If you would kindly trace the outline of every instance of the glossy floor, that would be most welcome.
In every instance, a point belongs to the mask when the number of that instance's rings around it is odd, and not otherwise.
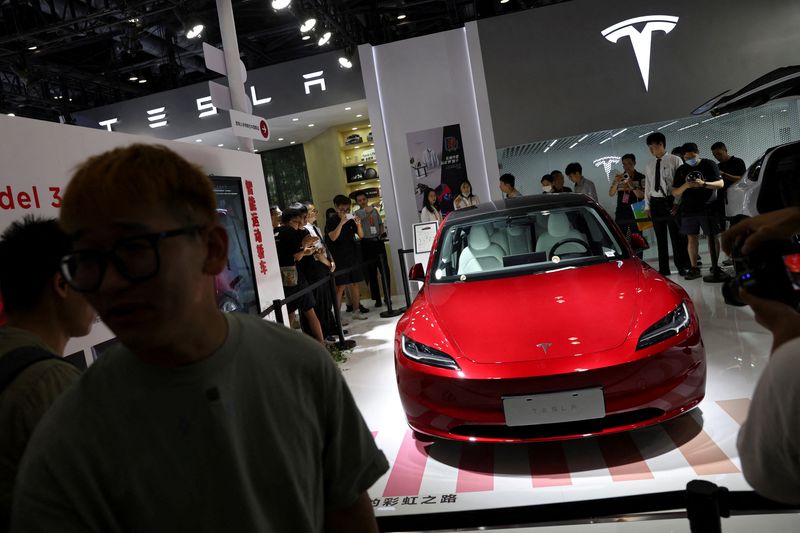
[[[705,479],[733,490],[751,490],[742,476],[735,438],[746,413],[756,381],[768,360],[771,338],[767,331],[754,322],[751,309],[727,306],[721,298],[720,285],[705,283],[701,280],[685,281],[674,275],[694,300],[701,322],[708,360],[707,398],[691,413],[667,424],[603,438],[528,445],[482,445],[439,442],[424,445],[411,437],[398,396],[393,368],[392,341],[396,319],[380,318],[376,309],[369,313],[369,320],[349,325],[358,346],[343,367],[344,374],[368,425],[392,467],[369,491],[378,515],[438,512],[576,501],[683,489],[691,479]]]

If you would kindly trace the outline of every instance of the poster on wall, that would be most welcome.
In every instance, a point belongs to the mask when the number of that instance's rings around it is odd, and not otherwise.
[[[217,201],[217,210],[220,222],[228,233],[228,262],[226,267],[215,279],[215,292],[217,303],[220,309],[226,312],[241,312],[258,314],[260,310],[256,288],[256,282],[245,212],[244,197],[241,178],[211,176]]]
[[[436,190],[440,210],[444,216],[453,210],[453,201],[458,192],[461,182],[468,179],[459,124],[455,124],[406,134],[409,154],[410,170],[417,202],[417,212],[422,210],[424,194],[428,189]]]

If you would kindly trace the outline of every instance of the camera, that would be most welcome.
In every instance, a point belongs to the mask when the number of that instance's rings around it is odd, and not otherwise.
[[[800,246],[793,240],[767,242],[749,254],[743,256],[740,250],[745,238],[735,242],[732,257],[735,274],[722,286],[722,293],[726,304],[736,306],[746,305],[739,297],[739,289],[743,288],[749,293],[755,296],[784,303],[796,309],[800,303]]]

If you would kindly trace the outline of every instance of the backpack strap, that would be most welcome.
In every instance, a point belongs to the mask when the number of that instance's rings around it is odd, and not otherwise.
[[[15,380],[15,378],[24,370],[35,363],[49,359],[60,359],[47,350],[34,346],[24,346],[8,352],[0,357],[0,394]]]

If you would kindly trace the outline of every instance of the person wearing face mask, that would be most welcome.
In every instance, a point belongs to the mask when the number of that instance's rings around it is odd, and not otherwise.
[[[716,213],[714,202],[716,198],[716,190],[722,189],[724,185],[719,168],[712,160],[699,158],[699,149],[695,143],[685,143],[683,147],[684,164],[676,170],[672,190],[674,196],[682,199],[680,204],[681,220],[681,233],[687,236],[690,267],[683,279],[690,280],[702,277],[698,266],[699,250],[699,232],[702,227],[704,235],[716,235],[719,231],[711,225],[716,223],[714,219]],[[715,239],[710,239],[709,246],[719,246]]]
[[[544,194],[553,193],[553,179],[551,174],[545,174],[541,179],[542,192]]]
[[[459,189],[460,193],[454,200],[454,209],[456,210],[468,207],[477,206],[479,203],[479,199],[477,195],[473,194],[471,183],[466,179],[461,182]]]

